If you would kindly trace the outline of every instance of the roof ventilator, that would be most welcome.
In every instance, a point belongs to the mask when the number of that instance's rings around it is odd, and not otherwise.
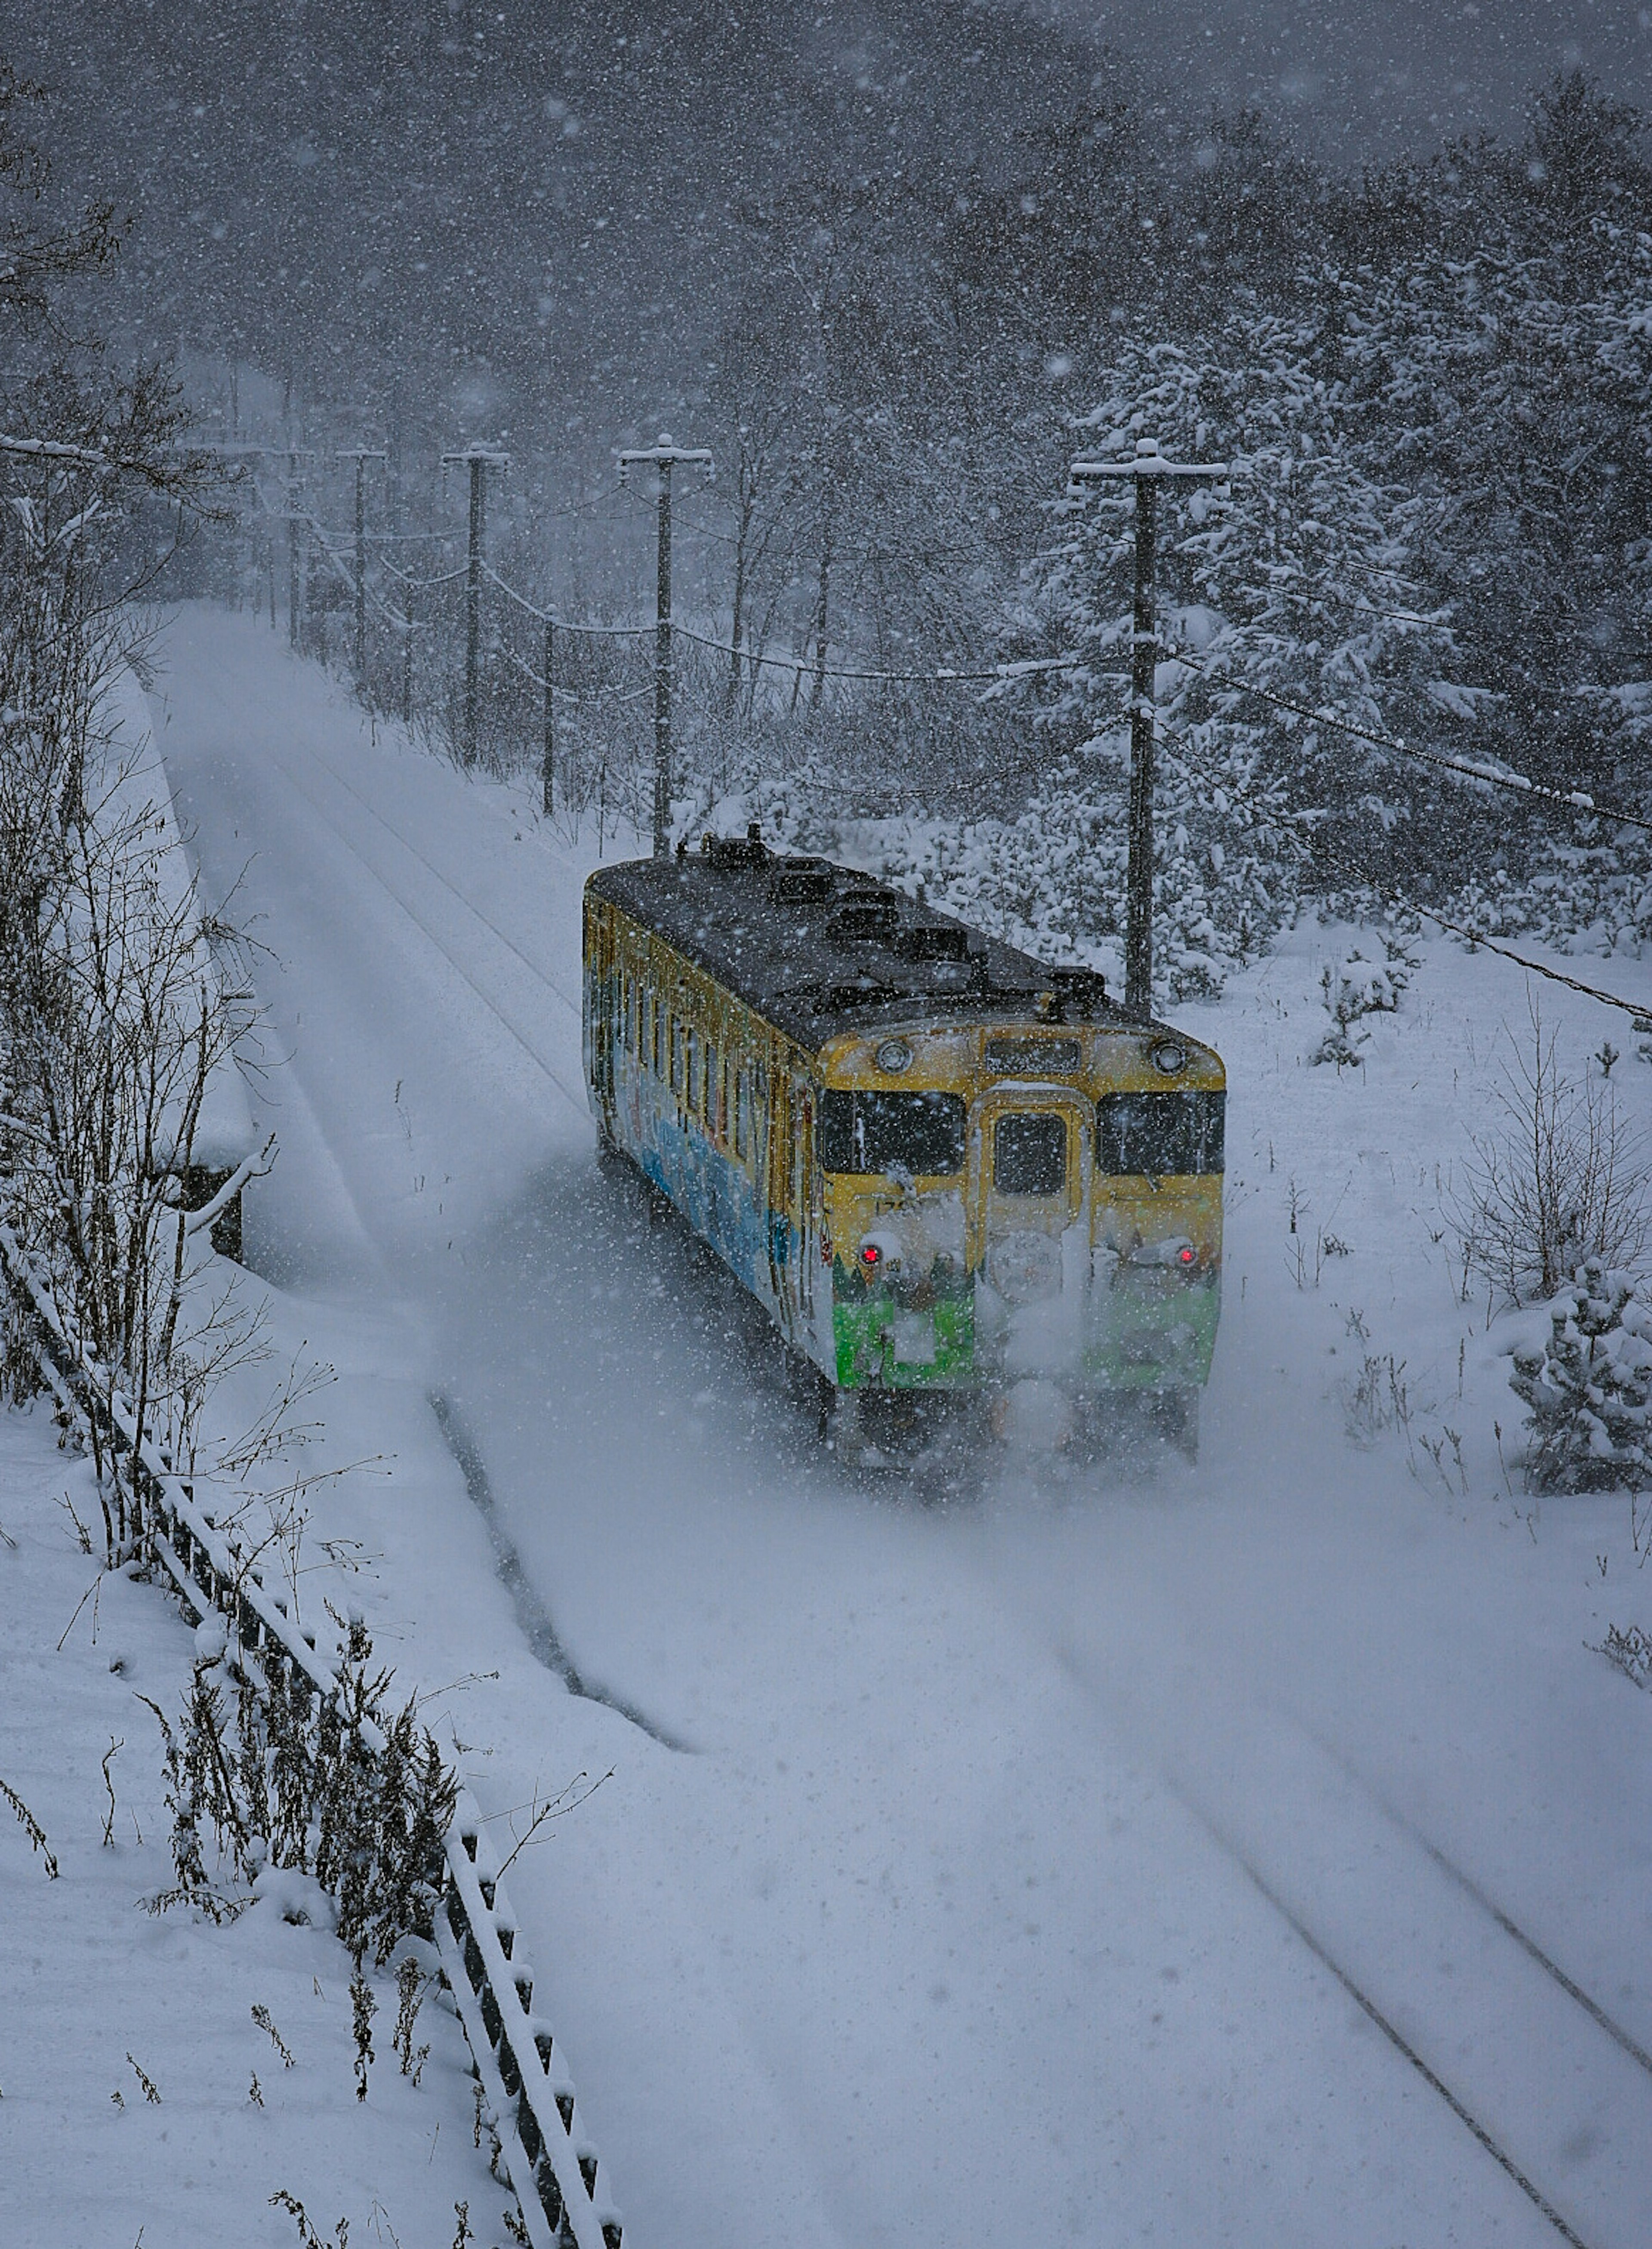
[[[877,898],[858,898],[840,904],[826,922],[827,935],[840,942],[880,942],[894,938],[898,928],[898,911],[894,902]]]
[[[774,903],[785,904],[809,904],[829,902],[836,895],[836,870],[829,861],[817,857],[797,856],[776,860],[769,878],[769,894]]]
[[[900,958],[915,962],[937,961],[961,962],[968,959],[967,931],[958,925],[935,923],[912,923],[896,932],[892,948]]]
[[[1112,1004],[1108,1001],[1105,977],[1099,971],[1080,966],[1051,966],[1048,971],[1048,991],[1040,994],[1040,1012],[1050,1021],[1091,1019],[1100,1014],[1112,1012]]]
[[[701,855],[714,869],[733,869],[765,864],[771,855],[762,842],[760,823],[751,822],[744,837],[723,837],[707,832],[702,836]]]

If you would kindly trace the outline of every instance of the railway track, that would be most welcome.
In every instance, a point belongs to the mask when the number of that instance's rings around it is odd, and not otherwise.
[[[1242,1713],[1201,1752],[1153,1723],[1146,1704],[1069,1648],[1063,1663],[1087,1697],[1152,1740],[1164,1783],[1215,1846],[1568,2249],[1638,2249],[1652,2224],[1652,2052],[1415,1821],[1395,1809],[1336,1748],[1275,1710]]]
[[[1258,1735],[1223,1772],[1160,1736],[1161,1764],[1169,1789],[1275,1917],[1474,2143],[1494,2171],[1548,2233],[1576,2249],[1631,2249],[1646,2237],[1652,2209],[1652,2052],[1431,1837],[1385,1799],[1333,1746],[1272,1714],[1251,1714]],[[362,842],[341,830],[313,790],[283,762],[283,776],[564,1099],[583,1117],[587,1105],[537,1045]],[[544,989],[577,1016],[577,1001],[353,786],[318,759],[318,769]],[[1099,1668],[1070,1654],[1065,1665],[1089,1696],[1116,1711],[1121,1696]],[[1267,1810],[1283,1802],[1297,1818],[1283,1829],[1265,1826]],[[1281,1760],[1294,1773],[1294,1788],[1276,1786]],[[1377,1898],[1359,1871],[1376,1869]]]
[[[453,951],[436,928],[358,843],[339,829],[325,807],[286,762],[278,767],[286,781],[321,821],[338,846],[350,855],[421,934],[582,1119],[589,1118],[589,1106],[582,1092],[577,1092]],[[527,954],[363,797],[328,767],[320,769],[341,787],[490,934],[578,1019],[578,1005],[555,980]]]

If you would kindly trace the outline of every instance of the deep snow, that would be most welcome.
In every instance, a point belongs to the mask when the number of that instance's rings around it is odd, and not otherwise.
[[[0,1801],[0,2238],[13,2249],[187,2249],[203,2244],[296,2244],[294,2223],[269,2201],[281,2189],[293,2195],[329,2243],[341,2213],[360,2239],[447,2249],[462,2199],[481,2242],[504,2244],[505,2193],[476,2149],[469,2057],[454,2017],[428,1998],[417,2016],[414,2042],[431,2047],[415,2089],[390,2050],[397,1995],[392,1977],[380,1977],[367,2102],[355,2101],[348,1954],[326,1928],[326,1901],[295,1880],[219,1927],[180,1908],[153,1915],[144,1903],[173,1885],[158,1727],[141,1695],[178,1720],[196,1642],[173,1603],[82,1553],[72,1517],[94,1526],[98,1510],[88,1463],[60,1454],[48,1413],[0,1416],[0,1774],[44,1827],[56,1878],[8,1805]],[[251,2011],[263,2008],[293,2059],[290,2068]],[[289,1902],[312,1925],[285,1919]]]
[[[274,1284],[277,1333],[332,1362],[325,1456],[369,1463],[314,1496],[312,1537],[360,1541],[355,1592],[410,1682],[470,1682],[441,1706],[484,1809],[502,1814],[580,1773],[614,1776],[515,1864],[508,1881],[634,2243],[940,2243],[993,2232],[1096,2243],[1552,2242],[1553,2226],[1356,2005],[1289,1917],[1348,1972],[1593,2249],[1641,2241],[1652,2203],[1652,2079],[1599,2032],[1427,1850],[1434,1847],[1649,2047],[1648,1817],[1652,1707],[1585,1645],[1650,1609],[1621,1496],[1533,1505],[1498,1463],[1518,1442],[1502,1331],[1458,1298],[1440,1209],[1526,1007],[1521,972],[1437,941],[1357,1071],[1306,1065],[1326,1026],[1318,978],[1348,936],[1307,926],[1213,1008],[1183,1011],[1229,1064],[1228,1290],[1200,1462],[1093,1466],[1001,1454],[977,1490],[930,1505],[898,1482],[854,1482],[820,1453],[765,1327],[707,1255],[595,1169],[577,1065],[579,856],[535,822],[526,788],[463,781],[244,619],[194,609],[169,629],[156,732],[205,876],[265,942],[265,1070],[253,1094],[283,1152],[246,1200],[248,1258]],[[1394,1355],[1412,1420],[1351,1441],[1348,1406],[1367,1358]],[[1544,992],[1579,1063],[1604,1027],[1589,1003]],[[1652,999],[1652,972],[1619,959],[1601,980]],[[1618,1082],[1643,1112],[1652,1076],[1632,1056]]]

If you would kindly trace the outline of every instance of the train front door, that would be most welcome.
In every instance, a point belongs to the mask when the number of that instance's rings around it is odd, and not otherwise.
[[[1088,1183],[1091,1175],[1092,1127],[1089,1105],[1059,1088],[999,1085],[976,1103],[970,1124],[970,1183],[975,1269],[983,1285],[983,1329],[998,1331],[1008,1372],[1056,1372],[1077,1357],[1091,1269]]]

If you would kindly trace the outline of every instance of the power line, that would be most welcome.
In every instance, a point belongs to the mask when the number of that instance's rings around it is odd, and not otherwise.
[[[1316,710],[1245,680],[1223,678],[1183,649],[1172,647],[1163,651],[1218,687],[1249,694],[1317,724],[1327,726],[1391,753],[1483,782],[1652,833],[1652,819],[1601,803],[1588,792],[1560,790],[1511,772],[1408,744],[1399,738],[1385,735],[1324,710]]]
[[[1431,921],[1450,933],[1544,978],[1630,1015],[1638,1027],[1646,1022],[1652,1008],[1591,985],[1517,951],[1476,928],[1409,897],[1389,879],[1373,875],[1321,830],[1316,832],[1315,843],[1321,856],[1337,862],[1352,880],[1385,899],[1387,904]],[[1275,817],[1247,786],[1225,772],[1219,776],[1221,786],[1234,795],[1246,799],[1257,814]],[[1305,859],[1315,855],[1299,843]],[[1213,779],[1217,778],[1214,767],[1206,767]]]

